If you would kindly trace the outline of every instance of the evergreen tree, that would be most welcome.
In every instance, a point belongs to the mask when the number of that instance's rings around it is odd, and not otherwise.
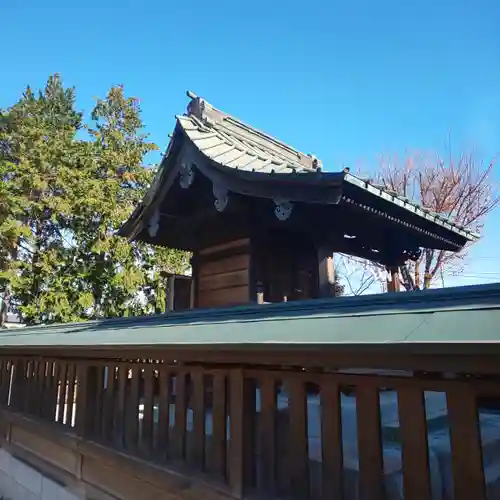
[[[64,88],[59,75],[50,77],[44,90],[36,94],[29,87],[19,101],[10,108],[0,112],[0,248],[0,292],[10,295],[10,300],[27,324],[46,322],[60,322],[163,311],[165,306],[165,284],[161,277],[162,270],[181,272],[188,264],[188,256],[183,252],[157,248],[138,243],[130,243],[114,234],[121,223],[129,216],[151,182],[155,172],[142,165],[143,156],[157,148],[141,133],[142,125],[137,99],[125,97],[122,87],[113,87],[105,99],[97,101],[88,125],[83,120],[83,115],[75,109],[75,90]]]

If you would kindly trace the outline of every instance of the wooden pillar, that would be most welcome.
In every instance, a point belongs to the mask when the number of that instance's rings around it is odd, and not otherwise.
[[[390,292],[399,292],[400,290],[399,268],[396,266],[387,266],[387,270],[389,274],[389,278],[387,282],[387,291]]]
[[[318,297],[328,297],[334,295],[335,287],[335,272],[332,252],[326,247],[320,247],[318,250],[318,283],[319,287],[318,292]]]
[[[190,281],[190,301],[189,308],[192,309],[195,307],[195,280],[193,276],[192,277]]]
[[[262,284],[263,283],[258,282],[256,286],[256,300],[257,304],[264,304],[264,288]]]
[[[168,313],[173,311],[174,309],[175,289],[174,291],[175,285],[175,277],[170,275],[167,279],[167,297],[166,312]]]

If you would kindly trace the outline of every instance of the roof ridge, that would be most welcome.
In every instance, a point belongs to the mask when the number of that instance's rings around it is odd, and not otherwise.
[[[244,122],[239,119],[220,110],[192,92],[188,91],[187,94],[191,100],[188,105],[187,110],[187,116],[195,118],[201,122],[217,129],[220,127],[237,135],[242,139],[254,142],[255,146],[266,147],[272,145],[282,150],[281,154],[286,153],[295,157],[295,159],[302,167],[314,170],[322,167],[321,161],[313,155],[301,152],[291,146],[276,138]],[[255,136],[267,142],[267,145],[258,143],[260,142],[255,140]],[[245,132],[250,133],[250,137],[245,136]],[[290,161],[291,159],[283,159],[284,162]],[[275,154],[280,154],[280,151],[274,151]]]

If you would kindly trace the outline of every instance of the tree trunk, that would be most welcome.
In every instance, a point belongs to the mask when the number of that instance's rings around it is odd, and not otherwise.
[[[426,273],[424,277],[424,287],[425,289],[429,289],[431,285],[432,279],[432,275],[431,277],[430,273]]]
[[[420,261],[416,261],[415,263],[414,278],[415,286],[421,288],[421,284],[420,265]]]
[[[0,304],[0,329],[4,327],[7,321],[7,316],[9,301],[9,289],[8,284],[3,294],[2,301]]]
[[[40,261],[41,252],[40,254],[41,243],[43,231],[42,226],[42,222],[38,221],[37,220],[35,230],[35,241],[33,254],[31,263],[32,281],[30,289],[30,299],[32,303],[37,305],[38,316],[40,316],[39,305],[40,279],[40,270],[37,268]],[[36,317],[30,317],[26,318],[28,324],[32,324],[36,322]]]

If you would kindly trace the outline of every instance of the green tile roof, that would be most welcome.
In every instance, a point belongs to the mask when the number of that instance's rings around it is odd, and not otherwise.
[[[491,346],[500,344],[500,284],[495,284],[422,291],[317,300],[310,301],[187,312],[136,318],[114,319],[95,322],[26,328],[21,330],[5,330],[0,333],[0,351],[7,348],[94,347],[194,347],[269,347],[365,345],[393,346],[413,344],[457,344],[470,351],[470,344],[486,343]]]

